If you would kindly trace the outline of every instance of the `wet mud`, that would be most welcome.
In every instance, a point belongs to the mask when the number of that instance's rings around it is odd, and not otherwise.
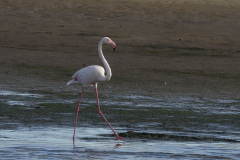
[[[228,153],[224,158],[234,158],[238,157],[238,148],[240,141],[239,118],[238,114],[239,110],[239,99],[232,99],[220,98],[214,99],[195,96],[159,97],[136,94],[123,95],[119,94],[117,96],[101,93],[100,100],[101,110],[105,116],[119,135],[127,140],[125,141],[118,141],[110,129],[102,118],[97,112],[96,102],[94,93],[91,87],[87,89],[81,102],[76,135],[75,149],[72,151],[72,138],[75,116],[75,109],[79,96],[74,89],[64,92],[47,90],[33,90],[26,92],[3,90],[0,92],[1,102],[0,100],[1,107],[0,118],[2,122],[0,126],[1,132],[0,136],[1,146],[5,151],[0,153],[3,157],[7,157],[7,151],[12,153],[12,158],[16,158],[20,151],[24,153],[21,157],[26,158],[32,153],[40,152],[44,155],[49,154],[53,154],[55,159],[59,153],[63,148],[67,147],[64,152],[66,158],[71,158],[75,155],[80,156],[92,157],[92,153],[96,153],[96,157],[122,157],[139,158],[135,155],[140,155],[144,157],[155,158],[173,156],[179,156],[178,158],[190,157],[197,158],[204,156],[207,158],[217,158],[222,157],[222,147],[227,148],[224,152]],[[194,155],[183,153],[186,151],[192,152],[196,154]],[[204,148],[208,148],[210,152],[206,152]],[[77,154],[73,154],[74,150],[78,150]],[[34,157],[43,157],[34,154]],[[177,148],[178,153],[174,152]],[[167,152],[166,147],[169,148]],[[40,148],[36,150],[33,148]]]
[[[191,141],[196,142],[194,141],[211,142],[227,142],[240,143],[238,140],[228,139],[212,137],[195,137],[187,136],[171,135],[167,134],[149,133],[140,133],[132,131],[130,131],[123,133],[119,133],[119,137],[120,136],[131,139],[149,140],[155,140],[172,141]]]
[[[1,23],[0,28],[0,50],[1,54],[0,63],[0,156],[4,159],[140,159],[239,159],[240,123],[239,115],[240,111],[240,80],[239,15],[240,5],[239,1],[216,0],[208,1],[199,0],[137,1],[94,1],[63,0],[55,1],[6,0],[0,2]],[[79,86],[66,87],[66,83],[78,69],[91,65],[102,65],[97,53],[97,45],[100,39],[108,35],[117,45],[116,51],[112,52],[108,47],[103,46],[104,54],[111,67],[113,74],[109,82],[98,84],[101,111],[119,135],[127,139],[124,141],[117,141],[112,132],[105,122],[99,115],[97,111],[95,95],[92,88],[87,88],[81,103],[76,135],[76,148],[72,144],[72,139],[76,107],[81,89]]]

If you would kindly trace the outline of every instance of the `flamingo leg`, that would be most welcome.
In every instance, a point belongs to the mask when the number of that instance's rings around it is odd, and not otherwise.
[[[100,106],[99,101],[97,88],[95,88],[96,98],[97,100],[98,112],[103,118],[107,123],[112,130],[118,140],[126,140],[122,138],[115,132],[115,131],[107,120],[103,115],[100,109]]]
[[[74,144],[75,136],[76,127],[77,123],[78,114],[79,110],[79,106],[82,98],[85,87],[83,87],[80,98],[79,99],[78,105],[77,105],[76,109],[76,113],[75,124],[73,138],[73,144]],[[74,146],[75,146],[76,145],[74,145]]]

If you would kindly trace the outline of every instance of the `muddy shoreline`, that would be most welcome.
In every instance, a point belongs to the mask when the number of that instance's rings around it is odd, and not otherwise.
[[[108,3],[107,1],[95,1],[81,2],[73,0],[67,2],[63,1],[54,2],[44,1],[40,3],[27,0],[22,0],[17,3],[11,0],[1,2],[1,18],[2,24],[0,28],[1,35],[0,46],[1,57],[0,80],[2,85],[17,85],[13,90],[22,88],[21,84],[35,89],[37,85],[54,85],[65,88],[65,84],[78,69],[93,64],[102,65],[97,53],[97,45],[102,36],[109,36],[117,43],[117,52],[112,52],[110,48],[104,46],[103,51],[112,69],[113,75],[112,80],[99,86],[102,90],[114,92],[138,92],[158,95],[171,93],[183,94],[187,93],[200,94],[207,96],[239,97],[240,75],[240,60],[239,35],[237,27],[239,22],[235,20],[239,15],[239,2],[215,1],[207,2],[201,1],[155,1],[148,2],[141,1],[128,3],[127,1],[121,1]]]

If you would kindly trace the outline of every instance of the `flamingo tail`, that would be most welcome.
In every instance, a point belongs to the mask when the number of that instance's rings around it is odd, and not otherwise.
[[[75,84],[77,82],[74,80],[75,79],[71,80],[67,83],[67,87],[68,86],[72,84]]]

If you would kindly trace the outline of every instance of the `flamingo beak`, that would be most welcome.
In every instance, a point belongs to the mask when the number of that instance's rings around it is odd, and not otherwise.
[[[110,41],[110,45],[112,46],[113,50],[114,51],[115,51],[116,45],[113,41]]]

